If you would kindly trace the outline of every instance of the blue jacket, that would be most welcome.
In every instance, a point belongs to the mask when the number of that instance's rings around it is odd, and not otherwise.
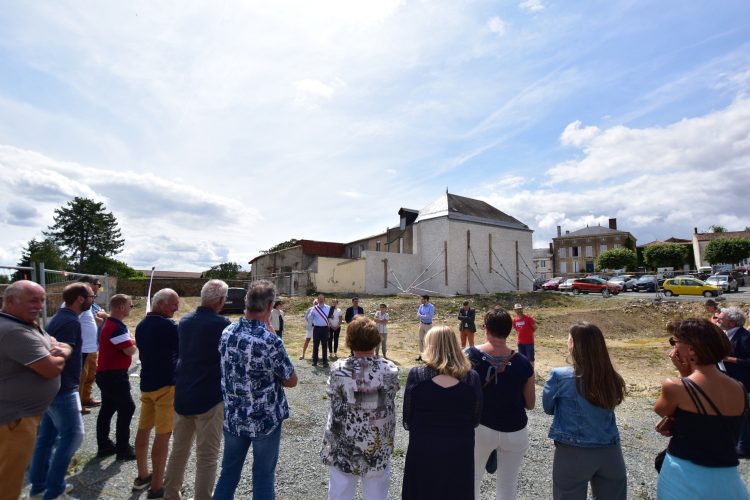
[[[724,363],[727,375],[743,383],[747,392],[750,392],[750,332],[741,326],[734,334],[731,340],[732,350],[730,356],[738,358],[736,363]]]
[[[555,441],[567,445],[588,448],[604,447],[619,444],[620,438],[614,411],[593,405],[589,402],[577,391],[574,370],[571,366],[552,369],[543,389],[543,408],[546,414],[555,415],[548,436]]]

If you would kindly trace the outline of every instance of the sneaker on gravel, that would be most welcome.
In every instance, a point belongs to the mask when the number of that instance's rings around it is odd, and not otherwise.
[[[143,490],[149,487],[152,481],[152,474],[150,474],[144,478],[136,477],[133,484],[132,489],[133,492],[138,492]]]
[[[117,451],[116,460],[135,460],[136,458],[135,450],[132,446],[128,446],[125,450]]]
[[[27,498],[30,500],[40,500],[43,498],[44,494],[44,490],[36,494],[30,495]],[[73,484],[67,483],[66,482],[65,487],[63,494],[65,494],[63,495],[70,493],[74,488]]]
[[[110,441],[108,444],[102,447],[98,448],[97,457],[105,457],[114,455],[118,452],[114,443]]]

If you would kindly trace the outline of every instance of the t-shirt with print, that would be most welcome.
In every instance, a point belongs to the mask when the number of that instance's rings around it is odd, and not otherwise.
[[[517,316],[513,317],[513,327],[518,331],[518,344],[534,344],[534,334],[535,320],[530,316],[525,314],[520,317]]]
[[[254,437],[267,435],[275,430],[281,422],[289,417],[289,408],[281,381],[290,379],[294,373],[294,367],[280,338],[267,330],[264,323],[258,320],[249,320],[244,317],[224,329],[219,345],[219,352],[221,356],[221,384],[225,407],[224,412],[224,430],[236,436]]]
[[[327,395],[331,403],[320,454],[322,462],[346,473],[362,475],[372,471],[385,469],[393,452],[396,421],[394,398],[399,389],[398,368],[390,361],[380,358],[363,358],[351,356],[333,363],[327,387]]]
[[[51,337],[40,328],[22,321],[10,315],[0,312],[0,426],[24,417],[42,415],[60,388],[60,377],[45,379],[28,366],[50,355]]]
[[[61,386],[58,393],[63,394],[78,390],[81,373],[81,355],[82,341],[81,324],[78,316],[74,311],[67,307],[62,307],[49,322],[46,327],[49,334],[59,342],[67,344],[71,346],[72,350],[71,354],[66,361],[63,369],[61,373]]]
[[[99,354],[97,362],[97,373],[107,371],[127,370],[131,366],[132,356],[125,354],[122,350],[135,345],[125,324],[117,318],[109,317],[104,324],[100,336]]]

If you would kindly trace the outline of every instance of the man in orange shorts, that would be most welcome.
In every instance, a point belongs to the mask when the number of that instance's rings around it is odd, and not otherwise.
[[[153,310],[138,325],[135,333],[141,364],[140,384],[141,394],[141,411],[135,445],[138,474],[131,489],[136,492],[150,487],[147,495],[148,499],[164,498],[163,481],[174,417],[174,395],[175,371],[178,354],[178,325],[171,319],[179,306],[179,295],[173,290],[166,288],[157,292],[153,298]],[[156,433],[151,452],[152,473],[148,467],[148,448],[151,431],[154,427]]]

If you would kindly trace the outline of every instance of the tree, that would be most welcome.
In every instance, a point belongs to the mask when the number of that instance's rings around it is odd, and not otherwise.
[[[299,240],[294,238],[283,242],[273,246],[267,250],[261,250],[260,253],[262,254],[266,254],[274,252],[293,247],[299,244]]]
[[[727,231],[725,227],[720,225],[712,225],[711,224],[710,229],[713,233],[723,233]]]
[[[236,279],[237,275],[241,272],[242,268],[240,264],[233,262],[227,262],[212,267],[207,271],[203,273],[202,277],[213,279]]]
[[[649,246],[644,249],[644,259],[646,264],[653,268],[664,267],[670,267],[679,268],[684,264],[687,258],[689,249],[686,245],[671,243],[665,243],[663,244],[657,244]]]
[[[32,239],[28,243],[22,252],[21,258],[17,265],[26,267],[31,266],[33,262],[38,263],[44,263],[45,269],[60,270],[67,270],[69,263],[63,251],[59,248],[55,242],[49,239],[40,240]]]
[[[85,262],[93,256],[107,257],[116,254],[124,245],[124,240],[118,227],[117,221],[111,212],[107,212],[103,204],[86,198],[76,197],[65,206],[55,210],[54,223],[44,234],[65,250],[66,256],[74,263],[77,270],[81,270]]]
[[[143,273],[132,268],[125,263],[114,258],[98,255],[93,255],[84,263],[80,271],[89,274],[99,274],[97,275],[107,274],[114,277],[126,279],[145,277]]]
[[[704,257],[709,263],[714,264],[722,263],[735,265],[740,261],[746,258],[750,257],[750,238],[717,238],[710,241],[706,247],[704,253]]]
[[[606,269],[611,269],[634,268],[637,264],[637,256],[635,251],[622,247],[620,248],[614,248],[601,253],[597,259],[597,267],[599,270]]]

